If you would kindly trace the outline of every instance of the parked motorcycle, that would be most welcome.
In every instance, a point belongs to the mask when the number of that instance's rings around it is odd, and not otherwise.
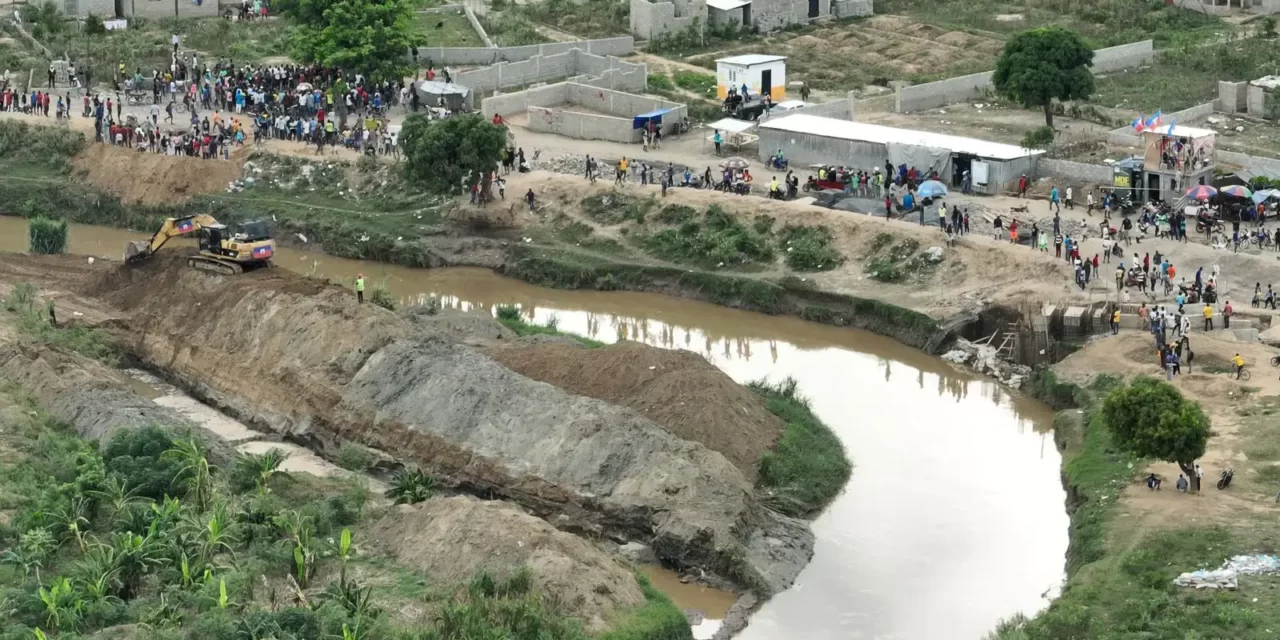
[[[786,171],[789,167],[789,160],[783,158],[781,159],[776,156],[772,156],[769,160],[769,168],[780,171]]]
[[[1223,470],[1216,486],[1219,490],[1223,490],[1230,486],[1234,473],[1232,469]]]

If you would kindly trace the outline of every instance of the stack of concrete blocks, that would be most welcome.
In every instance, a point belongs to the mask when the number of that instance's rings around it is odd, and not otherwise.
[[[707,25],[708,11],[704,0],[676,0],[657,2],[646,0],[630,0],[630,28],[633,35],[647,41],[655,37],[677,33],[687,30],[696,24]]]
[[[1280,76],[1267,76],[1246,83],[1246,111],[1248,115],[1260,118],[1266,117],[1268,95],[1280,89]]]
[[[1063,330],[1063,338],[1082,337],[1088,335],[1089,327],[1091,319],[1089,315],[1089,309],[1085,307],[1071,306],[1064,311],[1062,316]]]
[[[1224,113],[1231,114],[1246,113],[1248,109],[1248,82],[1238,82],[1218,81],[1218,97],[1216,109]]]
[[[60,87],[65,87],[70,86],[71,82],[69,69],[71,64],[66,60],[55,60],[50,64],[54,72],[55,84]]]
[[[539,83],[571,80],[583,84],[610,89],[632,91],[643,91],[647,86],[647,67],[643,64],[628,63],[613,56],[597,56],[578,49],[561,53],[535,57],[515,62],[500,62],[496,65],[454,74],[454,82],[470,89],[473,93],[483,96],[514,87],[524,87]]]
[[[866,17],[874,14],[873,0],[832,0],[831,5],[831,14],[838,19],[857,17]]]

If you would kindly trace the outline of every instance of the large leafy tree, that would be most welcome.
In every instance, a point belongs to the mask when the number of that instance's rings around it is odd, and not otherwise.
[[[1088,98],[1095,89],[1094,78],[1089,68],[1093,59],[1093,52],[1076,33],[1059,26],[1051,26],[1029,30],[1018,34],[1007,42],[997,63],[993,78],[994,87],[998,93],[1015,101],[1026,108],[1040,108],[1044,110],[1047,126],[1053,126],[1052,100],[1075,100]]]
[[[452,190],[459,186],[463,178],[469,175],[487,181],[487,177],[499,163],[506,143],[506,130],[477,115],[459,116],[438,120],[430,120],[420,115],[412,115],[405,120],[400,136],[400,144],[405,154],[404,170],[407,178],[439,190]]]
[[[1194,473],[1194,462],[1204,454],[1210,431],[1209,422],[1198,403],[1186,400],[1176,388],[1166,382],[1146,376],[1136,377],[1128,386],[1113,390],[1104,401],[1102,407],[1102,418],[1112,433],[1115,445],[1138,456],[1154,458],[1176,463],[1189,478],[1195,490],[1200,489]]]
[[[293,41],[295,53],[303,60],[362,74],[374,81],[389,80],[398,83],[410,70],[405,53],[417,40],[413,23],[413,6],[409,0],[300,0],[293,8],[294,19],[299,23]]]

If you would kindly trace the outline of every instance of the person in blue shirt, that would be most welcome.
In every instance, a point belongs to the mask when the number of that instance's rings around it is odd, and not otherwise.
[[[915,201],[912,192],[907,192],[903,197],[903,206],[904,210],[909,211],[914,210]]]

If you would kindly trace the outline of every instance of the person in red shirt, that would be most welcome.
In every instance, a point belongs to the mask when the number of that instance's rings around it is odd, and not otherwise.
[[[1020,178],[1018,182],[1018,187],[1019,197],[1024,198],[1026,197],[1026,193],[1028,186],[1028,181],[1027,177],[1024,173]]]

